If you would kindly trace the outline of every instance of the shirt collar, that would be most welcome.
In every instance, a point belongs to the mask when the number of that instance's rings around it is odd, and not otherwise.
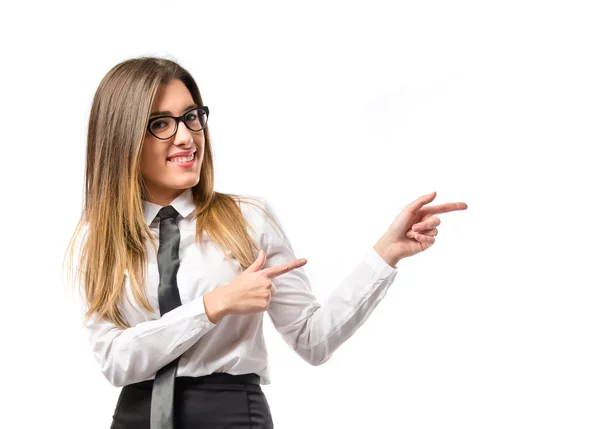
[[[192,191],[192,188],[188,188],[172,201],[170,205],[174,207],[177,212],[183,217],[186,217],[195,210],[195,204]],[[144,200],[143,201],[143,207],[145,223],[149,226],[157,216],[159,211],[163,206]]]

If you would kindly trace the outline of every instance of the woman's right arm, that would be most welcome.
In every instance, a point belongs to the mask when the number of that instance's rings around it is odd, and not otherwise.
[[[153,378],[158,370],[185,352],[216,325],[208,317],[202,296],[176,308],[155,320],[145,321],[126,329],[121,328],[109,321],[101,318],[95,312],[83,325],[87,339],[103,375],[113,385],[119,387]],[[78,320],[83,321],[88,309],[88,305],[77,280],[74,294]],[[75,242],[72,275],[77,273],[78,259],[82,241],[87,231],[85,227]]]
[[[100,367],[102,373],[110,383],[117,387],[153,378],[158,370],[185,352],[216,325],[209,320],[204,304],[204,298],[200,298],[182,305],[163,315],[160,319],[142,322],[132,327],[125,329],[120,328],[111,322],[100,318],[95,312],[84,325],[87,338],[95,358]],[[87,309],[87,305],[81,294],[77,291],[81,320]]]

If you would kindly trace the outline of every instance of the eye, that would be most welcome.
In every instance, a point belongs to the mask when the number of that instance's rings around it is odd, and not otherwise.
[[[156,120],[151,123],[151,127],[152,131],[159,131],[165,128],[167,125],[166,121],[162,120]]]
[[[196,110],[187,114],[185,120],[188,121],[193,121],[197,120]]]

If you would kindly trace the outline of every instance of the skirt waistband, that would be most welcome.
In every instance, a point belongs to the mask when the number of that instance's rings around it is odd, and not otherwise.
[[[226,373],[213,373],[211,374],[197,377],[189,376],[177,376],[175,379],[175,387],[180,386],[189,386],[205,384],[236,384],[245,385],[247,384],[260,385],[260,376],[254,373],[243,374],[239,375],[234,375]],[[154,381],[153,379],[127,385],[129,386],[152,389]]]

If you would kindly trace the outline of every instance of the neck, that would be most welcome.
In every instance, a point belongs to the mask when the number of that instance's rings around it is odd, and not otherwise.
[[[187,189],[179,189],[172,192],[174,193],[164,194],[156,193],[152,194],[148,191],[147,201],[164,207],[170,205],[174,199],[175,199]]]

